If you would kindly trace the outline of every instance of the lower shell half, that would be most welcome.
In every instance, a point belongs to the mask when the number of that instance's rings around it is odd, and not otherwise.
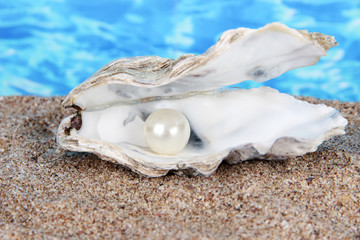
[[[209,175],[214,172],[224,159],[231,163],[235,163],[245,160],[259,158],[274,158],[279,159],[296,156],[315,151],[323,141],[335,135],[343,134],[347,122],[336,109],[321,104],[316,105],[305,102],[267,87],[261,87],[247,90],[235,88],[219,90],[189,93],[177,96],[150,98],[146,100],[98,106],[82,110],[64,119],[59,126],[57,139],[60,145],[69,150],[94,153],[103,159],[123,165],[139,173],[152,177],[162,176],[171,170],[186,170],[196,174]],[[191,133],[189,142],[183,151],[173,156],[162,155],[152,152],[145,143],[143,130],[146,118],[153,112],[164,108],[176,109],[185,115],[191,125]],[[231,158],[226,157],[233,153]]]

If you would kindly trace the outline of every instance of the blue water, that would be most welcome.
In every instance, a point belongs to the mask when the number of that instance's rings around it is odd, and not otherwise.
[[[328,56],[322,58],[316,66],[291,71],[277,78],[264,83],[283,92],[298,95],[312,96],[325,99],[338,99],[344,101],[360,101],[360,0],[259,0],[255,1],[223,0],[192,1],[188,0],[157,0],[153,1],[137,0],[116,1],[112,0],[89,0],[85,1],[63,0],[38,0],[34,1],[24,0],[0,1],[0,95],[37,95],[41,96],[64,95],[106,63],[118,57],[145,55],[158,55],[164,57],[175,58],[185,53],[193,53],[200,54],[215,43],[221,33],[226,30],[239,27],[259,28],[269,22],[279,21],[291,27],[330,34],[336,37],[340,45],[328,51]],[[261,85],[248,81],[240,85],[244,87],[255,87]]]

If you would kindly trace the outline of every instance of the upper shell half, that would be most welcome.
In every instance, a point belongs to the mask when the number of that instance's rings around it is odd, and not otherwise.
[[[137,172],[153,177],[164,175],[170,170],[190,169],[197,173],[208,175],[214,172],[223,159],[231,152],[236,152],[236,157],[227,160],[233,163],[243,160],[269,156],[279,158],[301,155],[316,150],[318,145],[330,137],[339,134],[343,134],[347,122],[335,108],[304,102],[270,88],[264,87],[247,90],[236,88],[223,88],[246,80],[265,81],[276,77],[292,69],[316,64],[320,57],[326,55],[327,50],[337,44],[334,38],[323,34],[295,30],[279,23],[273,23],[256,30],[244,28],[226,31],[217,43],[202,55],[185,55],[175,60],[152,56],[146,57],[121,58],[106,65],[69,93],[63,103],[64,107],[73,107],[78,111],[62,121],[58,130],[57,140],[62,147],[75,151],[92,152],[103,158],[126,166]],[[146,146],[143,132],[145,119],[153,112],[163,108],[173,108],[183,113],[189,121],[191,128],[191,135],[188,145],[177,155],[171,156],[156,154]]]

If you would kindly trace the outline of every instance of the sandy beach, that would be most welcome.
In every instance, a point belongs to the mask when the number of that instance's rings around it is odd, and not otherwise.
[[[318,100],[314,98],[303,98],[310,102],[326,104],[340,110],[343,116],[349,120],[345,135],[335,137],[323,143],[316,152],[299,157],[279,161],[252,160],[233,165],[221,164],[216,173],[208,177],[200,176],[181,176],[171,173],[164,177],[154,178],[146,178],[116,164],[101,160],[93,154],[72,152],[61,149],[55,140],[57,126],[63,118],[72,112],[61,108],[62,97],[51,97],[13,96],[0,98],[0,239],[225,239],[360,239],[360,103]]]

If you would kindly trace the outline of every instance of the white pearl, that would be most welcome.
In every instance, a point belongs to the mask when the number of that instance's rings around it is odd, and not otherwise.
[[[174,109],[161,109],[154,112],[147,118],[145,122],[144,133],[146,143],[151,150],[157,153],[167,155],[174,155],[178,153],[184,149],[188,142],[190,137],[190,125],[187,119],[183,114],[178,111]]]

